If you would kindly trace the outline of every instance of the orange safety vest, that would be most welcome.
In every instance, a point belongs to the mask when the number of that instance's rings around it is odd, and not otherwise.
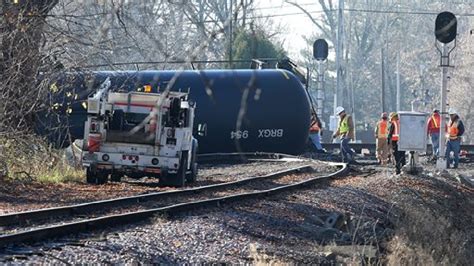
[[[456,121],[450,121],[450,124],[448,128],[448,135],[449,139],[454,140],[456,140],[458,137],[459,130],[458,127],[458,122]]]
[[[320,131],[320,127],[319,127],[317,122],[314,121],[311,127],[310,128],[310,132],[315,133]]]
[[[440,127],[440,116],[438,116],[432,115],[431,117],[433,124],[433,128],[435,129],[439,129]]]
[[[382,120],[378,122],[377,126],[378,138],[387,138],[388,132],[388,121],[386,120]]]
[[[399,120],[395,120],[397,121],[392,121],[394,128],[393,134],[392,135],[392,139],[390,140],[394,141],[398,141],[399,139],[399,130],[400,124]]]

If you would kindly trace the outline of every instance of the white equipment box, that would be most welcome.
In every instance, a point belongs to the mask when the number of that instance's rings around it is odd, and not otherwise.
[[[334,116],[330,116],[329,130],[333,132],[335,132],[337,130],[338,124],[338,118],[339,120],[338,116],[332,115]]]
[[[398,113],[400,121],[400,138],[398,142],[398,149],[402,151],[412,151],[425,152],[427,143],[427,131],[426,127],[428,113],[402,111]]]

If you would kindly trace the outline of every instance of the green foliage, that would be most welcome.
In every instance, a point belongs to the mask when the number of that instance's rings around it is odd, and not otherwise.
[[[35,181],[39,182],[48,183],[77,182],[84,180],[84,171],[79,168],[75,168],[68,163],[64,151],[52,149],[44,140],[33,136],[21,138],[0,138],[0,179],[8,179],[26,182],[31,182]]]
[[[265,34],[264,30],[240,30],[236,35],[233,45],[233,60],[247,60],[259,58],[278,58],[278,59],[286,57],[286,53],[283,48],[276,44],[271,41]],[[240,63],[236,64],[236,68],[248,68],[249,63]]]
[[[81,169],[77,169],[69,165],[64,162],[60,164],[56,164],[53,168],[45,169],[41,172],[37,173],[35,177],[36,181],[44,183],[58,183],[77,182],[81,182],[85,180],[84,171]]]

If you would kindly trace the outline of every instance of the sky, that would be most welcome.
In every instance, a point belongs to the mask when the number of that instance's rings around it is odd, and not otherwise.
[[[274,22],[274,25],[280,25],[286,31],[278,37],[283,41],[283,47],[288,53],[290,58],[297,59],[301,58],[300,51],[308,46],[302,36],[310,36],[318,31],[306,14],[302,13],[300,9],[292,5],[285,2],[285,0],[259,0],[261,1],[256,1],[257,7],[262,16],[274,16],[269,19]],[[317,0],[290,0],[300,5],[310,12],[315,11],[320,11],[321,9]]]

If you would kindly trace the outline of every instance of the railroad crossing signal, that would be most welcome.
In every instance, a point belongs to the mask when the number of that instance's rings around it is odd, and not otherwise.
[[[328,43],[323,39],[317,39],[313,44],[313,57],[317,60],[318,66],[317,84],[316,95],[316,108],[317,106],[316,112],[317,116],[321,119],[323,114],[324,90],[324,75],[323,62],[327,59],[328,55]]]
[[[435,36],[437,40],[443,44],[441,49],[438,45],[436,41],[435,44],[436,47],[440,53],[440,65],[442,68],[442,80],[440,105],[441,115],[440,128],[445,129],[445,124],[446,110],[448,79],[448,68],[450,67],[449,58],[451,52],[456,46],[457,22],[455,15],[450,12],[442,12],[437,15],[435,22]],[[445,135],[440,133],[439,144],[439,156],[437,162],[437,168],[444,169],[448,166],[446,162],[450,158],[446,158],[445,152],[446,148],[445,141]],[[452,48],[448,48],[448,44],[454,40],[455,41]]]

